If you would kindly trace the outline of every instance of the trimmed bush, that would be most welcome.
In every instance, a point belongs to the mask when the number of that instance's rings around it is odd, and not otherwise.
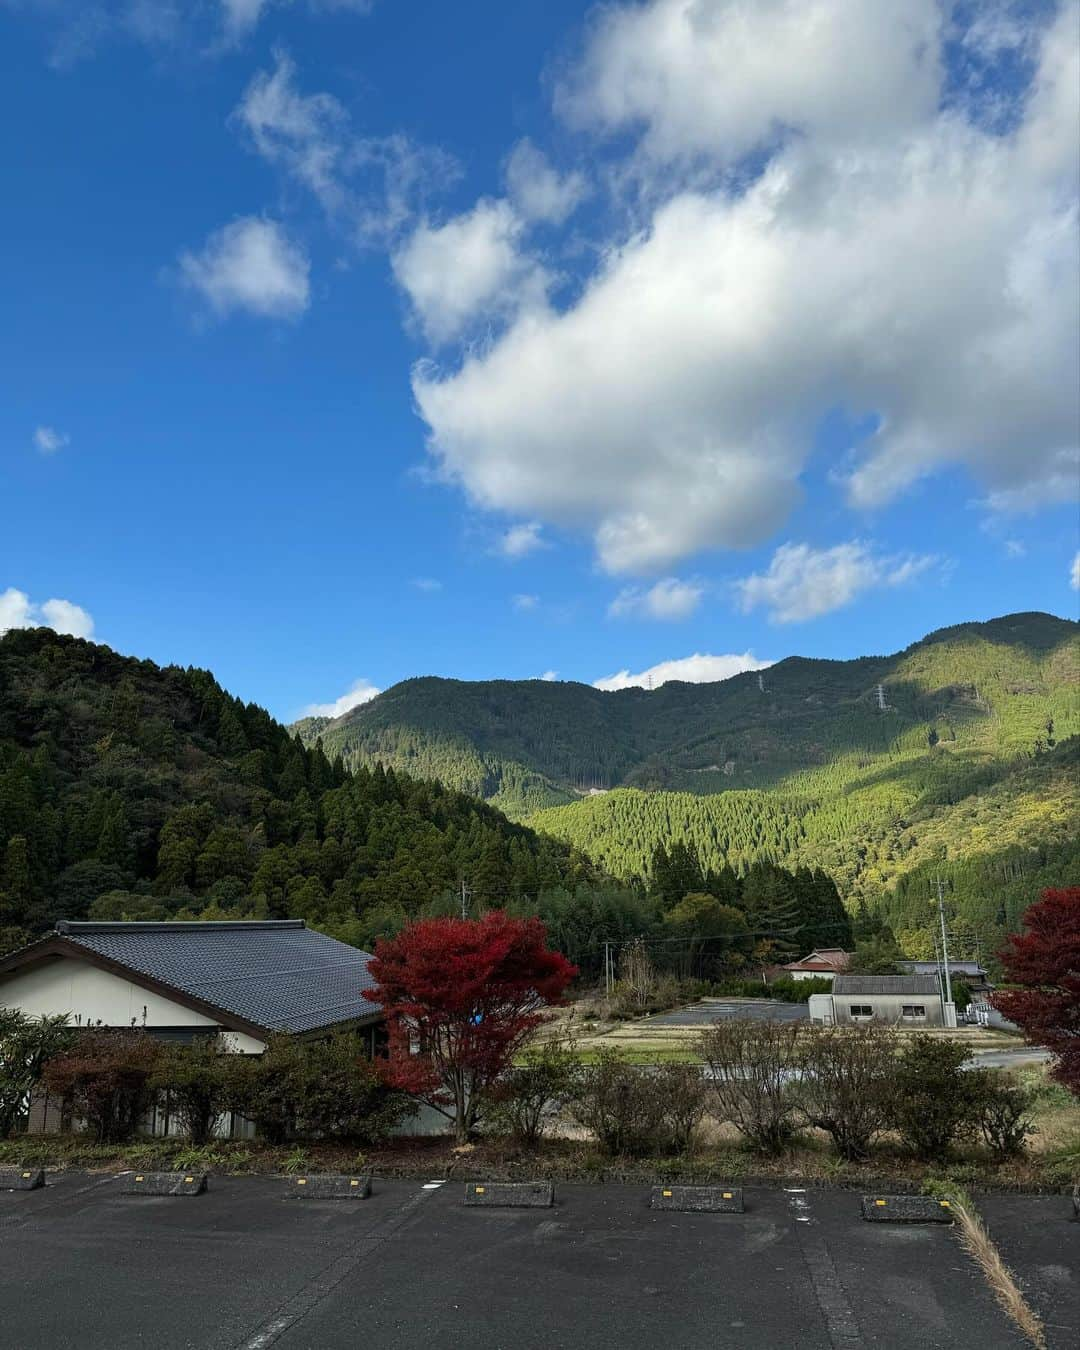
[[[258,1133],[270,1143],[281,1144],[293,1138],[357,1138],[371,1143],[385,1136],[397,1123],[417,1109],[414,1102],[404,1093],[385,1085],[377,1066],[364,1057],[355,1038],[343,1032],[324,1041],[303,1042],[284,1034],[272,1038],[263,1056],[231,1056],[229,1094],[231,1107],[255,1122]]]
[[[230,1109],[235,1093],[235,1066],[237,1058],[223,1048],[217,1036],[200,1038],[190,1045],[166,1045],[149,1080],[150,1088],[168,1094],[170,1113],[175,1115],[193,1144],[205,1145]]]
[[[893,1063],[888,1112],[889,1123],[918,1157],[929,1160],[946,1158],[956,1137],[972,1124],[972,1096],[962,1067],[968,1056],[967,1048],[953,1041],[915,1034],[906,1043]]]

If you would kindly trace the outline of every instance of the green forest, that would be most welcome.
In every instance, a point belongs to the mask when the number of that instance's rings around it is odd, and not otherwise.
[[[124,919],[298,917],[360,946],[467,884],[471,904],[484,907],[591,879],[594,871],[568,846],[539,836],[482,802],[436,784],[415,781],[378,766],[351,774],[317,746],[307,748],[264,711],[227,695],[207,672],[124,658],[102,646],[38,629],[10,631],[0,642],[0,948],[9,950],[63,918]]]
[[[889,927],[909,956],[933,953],[932,888],[942,879],[956,939],[991,953],[1041,888],[1077,878],[1080,754],[1076,625],[1044,615],[1021,615],[935,634],[896,657],[844,662],[787,660],[761,674],[708,685],[604,693],[570,684],[409,680],[375,699],[383,757],[342,740],[357,718],[285,729],[260,708],[229,696],[206,671],[156,665],[44,629],[11,631],[0,639],[0,951],[19,945],[63,919],[298,917],[341,939],[367,948],[417,915],[495,907],[542,915],[562,950],[591,973],[605,940],[648,935],[659,950],[722,953],[728,966],[848,941]],[[454,730],[461,757],[429,729],[433,719]]]
[[[627,886],[649,885],[656,845],[691,844],[707,867],[744,873],[755,860],[823,871],[835,879],[850,910],[862,903],[901,933],[912,954],[932,951],[932,889],[943,879],[957,932],[991,952],[1040,888],[1076,879],[1080,809],[1080,624],[1029,612],[940,630],[896,655],[839,662],[790,658],[766,670],[707,685],[672,684],[610,693],[570,683],[410,679],[336,721],[298,726],[354,766],[382,760],[479,794],[540,831],[561,838]]]

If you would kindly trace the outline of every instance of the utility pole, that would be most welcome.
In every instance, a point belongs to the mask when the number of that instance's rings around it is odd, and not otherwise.
[[[947,936],[943,895],[943,884],[940,875],[937,879],[937,897],[942,943],[942,954],[946,1000],[946,1006],[952,1006],[951,980],[947,944]]]
[[[468,909],[468,900],[470,892],[463,877],[461,881],[461,917],[463,920],[469,918]]]
[[[605,994],[611,994],[614,983],[613,972],[612,945],[611,940],[604,940],[604,962]]]

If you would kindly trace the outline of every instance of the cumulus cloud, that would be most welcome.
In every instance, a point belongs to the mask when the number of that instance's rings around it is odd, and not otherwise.
[[[36,428],[33,435],[34,446],[42,455],[51,455],[66,447],[70,442],[70,437],[50,426],[42,425]]]
[[[649,588],[627,587],[620,591],[608,608],[610,618],[637,617],[668,621],[685,619],[695,612],[699,605],[705,589],[700,583],[683,581],[675,577],[668,577],[657,582]]]
[[[508,559],[516,560],[547,546],[547,542],[542,538],[542,525],[536,521],[512,525],[501,535],[495,547],[495,551]]]
[[[765,605],[772,621],[778,623],[800,622],[826,614],[849,604],[860,594],[873,587],[895,587],[911,580],[931,567],[937,561],[932,555],[878,557],[867,544],[854,541],[818,551],[805,544],[786,543],[777,549],[766,572],[749,576],[735,583],[744,612]]]
[[[536,308],[544,302],[549,281],[545,269],[521,249],[522,223],[509,204],[501,200],[481,200],[473,209],[438,226],[423,222],[391,257],[394,276],[410,300],[414,313],[429,340],[438,345],[459,336],[481,317],[487,323],[520,310]]]
[[[85,609],[67,600],[55,598],[47,599],[39,605],[32,602],[26,592],[13,588],[0,592],[0,635],[10,629],[42,626],[51,628],[60,633],[87,639],[93,637],[94,625],[92,617]]]
[[[436,462],[479,506],[592,532],[601,565],[611,572],[662,570],[699,550],[757,545],[779,529],[800,497],[800,478],[823,417],[833,408],[874,429],[837,475],[853,507],[880,508],[920,478],[954,462],[968,467],[991,511],[1023,510],[1076,494],[1078,405],[1077,88],[1076,6],[1069,5],[1031,44],[1035,70],[1030,89],[1010,93],[1016,124],[1004,135],[949,95],[936,0],[890,0],[863,6],[840,0],[768,0],[751,7],[724,0],[653,0],[602,11],[577,78],[566,82],[559,106],[580,124],[636,137],[635,161],[654,166],[641,217],[605,248],[596,270],[564,308],[529,308],[492,341],[465,350],[458,367],[417,366],[412,385]],[[752,151],[755,170],[738,167]]]
[[[304,717],[324,717],[334,719],[342,716],[352,709],[372,700],[380,693],[380,689],[366,679],[358,679],[347,692],[335,700],[325,703],[313,703],[306,706],[300,715]]]
[[[706,683],[724,680],[743,672],[762,670],[774,663],[768,660],[759,660],[749,651],[739,655],[734,654],[722,655],[695,654],[687,657],[661,662],[634,675],[626,668],[616,674],[593,681],[593,688],[609,691],[637,687],[652,689],[670,681]]]
[[[1080,590],[1080,551],[1078,551],[1073,560],[1070,572],[1070,584],[1073,589]]]
[[[214,312],[222,317],[241,310],[267,318],[294,319],[307,309],[309,302],[309,263],[305,251],[290,239],[282,227],[271,220],[245,216],[210,235],[200,253],[182,253],[179,262],[181,281],[200,294]]]
[[[522,593],[518,593],[512,596],[511,603],[514,609],[520,612],[527,612],[535,610],[539,604],[539,598],[536,594]]]
[[[940,13],[936,0],[875,0],[871,5],[842,0],[758,0],[749,6],[734,0],[654,0],[647,4],[601,9],[581,60],[557,91],[556,106],[571,123],[607,132],[640,131],[640,153],[667,165],[701,154],[734,161],[795,127],[804,136],[848,143],[853,134],[866,140],[918,124],[936,111],[940,81]]]
[[[559,671],[555,670],[547,670],[539,677],[542,681],[549,682],[555,682],[558,678]]]
[[[510,198],[524,219],[560,225],[576,208],[588,192],[584,175],[577,171],[562,175],[553,167],[545,154],[526,137],[517,143],[507,160],[506,171],[507,188]]]
[[[1025,545],[1020,541],[1013,539],[1007,539],[1004,544],[1006,556],[1011,559],[1017,559],[1026,556],[1027,551]]]

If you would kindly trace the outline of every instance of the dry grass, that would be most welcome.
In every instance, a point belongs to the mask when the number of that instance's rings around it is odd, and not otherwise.
[[[1037,1350],[1046,1350],[1047,1343],[1042,1321],[1028,1303],[989,1235],[980,1218],[967,1197],[957,1197],[950,1201],[962,1245],[978,1264],[999,1305],[1014,1324]]]

